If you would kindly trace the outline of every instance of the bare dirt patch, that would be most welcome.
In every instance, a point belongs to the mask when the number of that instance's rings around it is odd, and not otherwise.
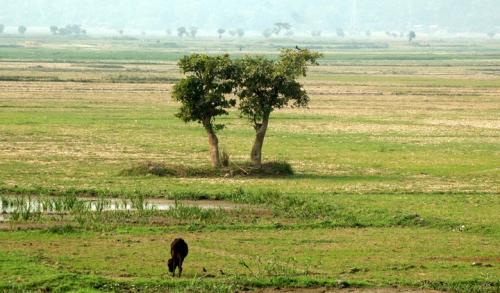
[[[326,293],[330,292],[349,293],[401,293],[405,292],[412,293],[436,293],[441,291],[419,289],[399,288],[350,288],[342,289],[320,288],[268,288],[259,290],[255,292],[264,293],[280,292],[283,293],[296,293],[300,292],[309,293]]]

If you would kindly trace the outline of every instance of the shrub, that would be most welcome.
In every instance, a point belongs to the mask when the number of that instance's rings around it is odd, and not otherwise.
[[[262,177],[263,176],[289,176],[295,174],[292,167],[287,161],[273,161],[262,164],[259,168],[254,167],[250,162],[236,163],[230,164],[230,155],[223,151],[221,158],[223,167],[219,168],[215,168],[205,165],[196,167],[181,165],[173,165],[148,161],[144,162],[140,162],[129,168],[122,170],[119,174],[122,176],[150,176],[150,175],[162,177],[170,176],[173,177],[217,177],[240,176]]]
[[[149,161],[145,161],[147,162],[142,162],[128,169],[126,169],[120,172],[120,175],[131,176],[144,176],[148,175],[163,176],[175,175],[175,172],[174,172],[161,163],[157,163]]]

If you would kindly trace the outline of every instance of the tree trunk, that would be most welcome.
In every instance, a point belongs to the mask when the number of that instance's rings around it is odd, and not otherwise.
[[[209,145],[210,157],[211,162],[213,167],[220,167],[220,159],[219,154],[218,139],[213,129],[212,125],[208,123],[208,124],[204,123],[205,130],[207,131]]]
[[[268,114],[264,116],[261,124],[255,127],[256,131],[256,135],[253,147],[252,146],[251,157],[252,164],[256,167],[260,168],[262,164],[262,149],[268,125],[269,119],[269,114]]]

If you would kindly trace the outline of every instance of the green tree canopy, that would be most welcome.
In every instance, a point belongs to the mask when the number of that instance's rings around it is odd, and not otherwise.
[[[179,66],[182,72],[188,75],[174,86],[172,97],[182,103],[179,112],[175,115],[185,122],[195,121],[202,124],[209,138],[211,164],[216,167],[220,165],[218,145],[218,139],[216,135],[216,131],[223,128],[224,124],[215,124],[215,117],[228,114],[227,109],[235,105],[236,101],[233,99],[227,99],[225,95],[231,93],[234,85],[233,78],[235,70],[233,63],[228,55],[220,56],[211,56],[200,54],[195,54],[183,57],[179,62]]]
[[[307,71],[307,66],[313,64],[317,64],[317,60],[323,55],[319,53],[297,48],[297,49],[283,49],[278,60],[270,60],[260,56],[249,56],[237,61],[237,86],[236,93],[240,100],[239,107],[242,116],[247,117],[251,122],[256,132],[256,138],[252,149],[251,158],[252,162],[257,166],[261,166],[261,154],[264,138],[267,130],[270,114],[276,109],[282,108],[289,105],[300,107],[307,106],[309,101],[309,97],[303,87],[296,79],[300,76],[305,76]]]

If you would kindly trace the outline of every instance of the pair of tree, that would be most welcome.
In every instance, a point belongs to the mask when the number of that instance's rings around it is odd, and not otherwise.
[[[180,111],[175,115],[186,122],[195,121],[202,124],[208,136],[211,163],[215,167],[220,167],[220,161],[217,132],[224,128],[224,124],[216,124],[215,119],[219,116],[228,114],[228,109],[236,105],[236,99],[225,97],[232,92],[239,98],[238,107],[242,116],[246,117],[251,122],[256,134],[250,157],[252,162],[256,167],[260,167],[262,162],[262,149],[269,122],[270,116],[273,111],[290,105],[298,107],[307,106],[310,98],[296,78],[306,75],[308,65],[315,65],[322,54],[298,48],[296,49],[282,49],[278,60],[273,60],[260,56],[247,56],[234,62],[228,55],[220,56],[212,56],[196,54],[183,57],[179,62],[179,66],[186,77],[174,86],[173,98],[182,104]]]
[[[245,32],[243,29],[239,28],[235,30],[229,30],[228,32],[231,37],[235,37],[236,36],[240,37],[240,38],[244,36]]]
[[[262,33],[262,34],[266,39],[270,37],[274,34],[274,35],[278,36],[283,32],[284,32],[284,36],[290,37],[294,34],[292,30],[291,31],[292,26],[291,24],[284,22],[275,22],[272,29],[265,29]]]
[[[189,31],[186,27],[182,26],[177,28],[177,33],[178,37],[191,36],[189,37],[195,38],[198,32],[198,28],[193,26],[189,28]]]
[[[292,25],[286,22],[276,22],[274,25],[273,29],[273,33],[277,36],[283,31],[286,33],[283,33],[287,36],[289,36],[291,31]]]
[[[0,33],[1,35],[4,31],[5,27],[3,24],[0,24]]]

